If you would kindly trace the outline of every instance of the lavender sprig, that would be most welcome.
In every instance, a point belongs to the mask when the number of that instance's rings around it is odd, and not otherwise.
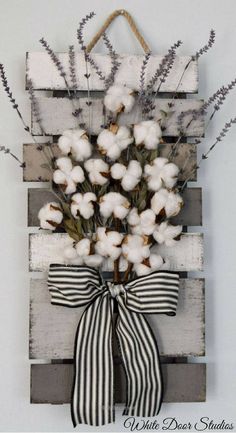
[[[35,120],[38,124],[43,135],[45,135],[45,132],[42,123],[42,119],[41,117],[39,104],[34,92],[33,84],[31,79],[28,79],[28,86],[29,98],[31,102],[31,107],[33,115]]]
[[[215,42],[215,38],[216,34],[214,30],[212,29],[211,29],[209,38],[207,44],[205,45],[197,51],[193,57],[193,59],[197,59],[196,60],[205,53],[207,53],[210,48],[212,47]]]
[[[21,168],[25,168],[26,166],[25,162],[20,161],[18,157],[14,154],[13,154],[9,148],[5,148],[7,147],[1,145],[0,148],[0,152],[5,152],[3,153],[8,154],[14,158],[19,164]]]
[[[201,164],[204,160],[208,159],[209,154],[211,153],[218,143],[222,141],[230,130],[233,125],[236,124],[236,117],[233,118],[229,120],[231,121],[225,123],[224,127],[216,138],[214,143],[210,146],[206,153],[203,153],[200,160],[198,162],[193,168],[181,188],[181,192],[182,191],[186,188],[187,183],[191,178],[192,174],[194,173],[197,168],[198,170]]]
[[[64,68],[59,59],[55,53],[44,38],[42,37],[39,41],[41,44],[43,46],[50,57],[52,61],[55,65],[60,75],[64,80],[65,84],[68,94],[69,98],[72,98],[69,85],[67,80],[66,75]]]
[[[113,85],[115,78],[115,76],[119,68],[121,63],[118,60],[119,56],[118,55],[114,49],[106,33],[103,34],[103,39],[104,43],[108,50],[111,60],[111,71],[108,77],[106,78],[105,83],[105,90],[109,88],[109,87]]]
[[[76,69],[75,60],[75,52],[74,45],[70,45],[69,48],[69,64],[70,78],[72,85],[71,87],[75,92],[78,86],[77,85]]]
[[[86,46],[84,42],[83,33],[84,28],[88,21],[94,17],[96,13],[92,12],[91,13],[86,15],[85,18],[83,18],[79,24],[79,26],[77,32],[77,36],[78,42],[84,54],[85,64],[86,71],[84,75],[87,81],[87,90],[88,100],[87,102],[89,114],[88,129],[89,127],[89,135],[90,137],[91,123],[91,108],[92,102],[90,96],[90,84],[89,82],[90,74],[88,70],[88,54],[86,51]]]
[[[13,94],[8,83],[8,82],[3,64],[0,64],[0,74],[3,87],[4,90],[7,95],[14,110],[16,110],[17,114],[19,117],[24,127],[25,131],[30,132],[30,128],[29,127],[26,123],[19,109],[19,107],[17,103],[16,104],[16,100],[13,96]]]
[[[140,88],[139,92],[140,100],[142,100],[143,94],[144,96],[145,82],[146,73],[148,62],[149,60],[151,55],[151,51],[150,51],[146,53],[143,60],[140,73]]]
[[[155,109],[155,105],[152,100],[153,99],[154,101],[162,85],[165,81],[171,70],[173,66],[176,55],[176,51],[178,47],[183,43],[179,40],[172,46],[171,46],[167,53],[162,60],[158,68],[153,76],[150,80],[147,86],[144,97],[143,106],[143,114],[147,114]],[[154,86],[155,86],[158,78],[160,82],[153,96],[153,92]]]

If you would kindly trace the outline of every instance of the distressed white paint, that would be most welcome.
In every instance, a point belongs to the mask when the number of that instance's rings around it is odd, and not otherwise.
[[[173,247],[169,248],[162,245],[153,247],[153,250],[157,250],[163,257],[169,258],[170,262],[171,270],[178,271],[199,271],[203,269],[203,236],[199,233],[192,234],[188,233],[181,236],[181,240]],[[48,233],[40,232],[39,234],[30,234],[30,271],[47,271],[50,263],[64,263],[63,253],[64,249],[67,245],[72,243],[72,241],[67,234],[55,233]],[[106,262],[103,267],[103,271],[111,271],[111,266]],[[121,265],[120,269],[123,270]]]
[[[78,121],[86,124],[86,128],[93,134],[97,135],[101,130],[101,126],[104,122],[103,107],[103,100],[100,98],[96,99],[92,98],[91,115],[89,121],[89,109],[86,103],[88,99],[84,98],[74,101],[74,107],[72,101],[67,98],[37,98],[41,114],[43,113],[42,125],[46,134],[51,135],[61,135],[65,129],[78,127]],[[187,100],[181,99],[177,100],[165,99],[164,98],[155,100],[156,107],[153,113],[155,119],[159,119],[163,118],[160,110],[173,113],[163,120],[161,125],[165,127],[163,134],[165,136],[178,136],[179,134],[177,123],[177,117],[182,111],[186,111],[190,109],[199,109],[203,101],[191,99]],[[120,114],[118,122],[121,125],[131,125],[141,120],[142,116],[139,105],[137,103],[130,114]],[[194,121],[192,121],[185,134],[187,136],[198,136],[203,134],[204,130],[204,124],[203,119],[199,118]],[[41,129],[32,117],[32,132],[36,135],[41,135]],[[72,114],[75,108],[83,108],[83,115],[76,119]],[[170,109],[168,105],[170,102],[174,105]],[[186,125],[190,118],[186,117]]]
[[[60,76],[56,67],[52,62],[48,54],[44,52],[31,52],[27,54],[27,60],[28,78],[32,80],[35,89],[45,89],[62,90],[66,89],[64,79]],[[192,61],[189,66],[184,75],[180,85],[178,86],[181,76],[185,67],[189,62],[191,58],[188,56],[176,57],[174,64],[165,82],[161,86],[160,91],[165,92],[180,92],[193,93],[198,91],[198,70],[196,61]],[[144,55],[131,55],[123,54],[118,57],[121,64],[116,76],[116,82],[120,82],[135,90],[139,90],[140,86],[140,73]],[[76,68],[77,86],[79,90],[87,90],[87,80],[84,75],[86,73],[84,55],[83,53],[77,53],[75,59]],[[108,55],[100,54],[91,54],[91,56],[106,77],[109,75],[111,68],[111,61]],[[150,57],[146,71],[146,83],[150,80],[158,68],[164,56],[154,55]],[[94,69],[88,63],[88,70],[90,74],[89,83],[91,90],[104,90],[104,82],[98,76]],[[64,68],[70,86],[69,59],[68,53],[56,53],[59,59]],[[157,80],[156,88],[161,83]]]
[[[188,279],[186,280],[181,280],[181,287],[179,296],[179,300],[176,317],[172,317],[164,315],[152,314],[146,316],[157,339],[161,355],[170,356],[197,356],[204,355],[205,346],[204,335],[204,281],[200,279]],[[50,295],[47,287],[46,280],[38,280],[31,280],[30,328],[30,358],[45,359],[64,359],[73,357],[73,353],[74,339],[77,326],[84,308],[72,309],[59,306],[50,305]]]

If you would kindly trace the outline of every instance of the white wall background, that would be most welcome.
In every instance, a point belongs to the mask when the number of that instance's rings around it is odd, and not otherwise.
[[[29,119],[29,105],[24,89],[26,51],[41,49],[37,41],[43,35],[57,51],[65,51],[70,43],[76,43],[76,31],[80,18],[93,9],[97,14],[87,33],[89,39],[113,9],[125,7],[135,18],[142,32],[155,53],[165,53],[170,44],[180,38],[185,42],[180,53],[191,54],[207,40],[210,28],[215,28],[217,36],[216,46],[200,61],[200,96],[205,97],[236,76],[236,4],[235,0],[151,0],[147,1],[141,0],[89,0],[85,1],[75,0],[0,0],[0,61],[5,64],[10,82],[25,115]],[[236,423],[236,384],[235,363],[236,324],[235,313],[236,291],[235,276],[236,246],[236,210],[235,187],[236,147],[236,126],[200,170],[198,185],[204,188],[203,203],[205,243],[206,310],[207,370],[207,402],[199,404],[164,404],[159,420],[167,416],[175,417],[181,422],[188,421],[193,422],[203,415],[218,421],[225,420]],[[1,339],[0,398],[0,431],[72,431],[69,406],[33,405],[29,404],[30,372],[28,353],[29,276],[28,272],[27,185],[23,185],[21,171],[12,159],[0,154],[0,221],[1,225],[0,294]],[[0,144],[8,146],[20,156],[22,152],[22,143],[30,140],[22,130],[21,125],[0,89]],[[112,27],[109,34],[119,52],[142,52],[124,20],[120,18]],[[204,150],[211,143],[225,121],[232,116],[236,116],[236,89],[228,99],[221,113],[216,116],[213,126],[209,128]],[[102,431],[123,431],[123,418],[118,416],[116,425],[104,427]],[[87,431],[100,430],[87,427]],[[86,431],[86,426],[79,429]]]

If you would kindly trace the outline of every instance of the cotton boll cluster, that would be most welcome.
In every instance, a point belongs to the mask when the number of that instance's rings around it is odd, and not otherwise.
[[[97,142],[98,147],[101,153],[107,155],[112,161],[117,160],[120,156],[122,151],[127,148],[129,144],[133,143],[133,137],[131,136],[130,129],[125,126],[121,126],[119,127],[115,125],[111,125],[110,129],[105,129],[98,135]]]
[[[156,225],[155,220],[156,222],[156,216],[153,210],[151,209],[147,209],[142,212],[138,214],[137,208],[133,208],[130,212],[128,216],[128,222],[131,227],[132,232],[133,234],[144,235],[150,235],[154,232]]]
[[[108,180],[109,166],[106,162],[101,159],[97,158],[98,159],[89,159],[84,163],[84,167],[88,173],[89,178],[91,183],[94,185],[104,185]]]
[[[122,194],[114,192],[110,192],[101,197],[99,205],[100,205],[100,213],[103,217],[108,218],[112,215],[116,218],[120,219],[121,220],[125,218],[128,214],[130,206],[130,204],[128,200]]]
[[[39,210],[38,217],[40,222],[40,226],[42,229],[55,230],[61,223],[63,219],[63,215],[62,210],[59,204],[55,202],[51,202],[46,204]]]
[[[167,218],[173,217],[179,213],[183,205],[183,200],[181,196],[173,191],[169,191],[163,188],[154,194],[151,200],[151,208],[157,216],[158,215],[164,211]]]
[[[163,258],[159,255],[152,253],[154,254],[151,253],[149,257],[141,263],[137,264],[134,265],[134,269],[137,275],[137,276],[148,275],[148,274],[157,270],[163,269],[164,262]]]
[[[84,265],[94,267],[96,268],[101,266],[103,261],[103,257],[100,255],[92,252],[92,247],[91,242],[89,239],[85,238],[76,243],[77,244],[74,243],[67,246],[64,250],[64,259],[66,263],[77,265]]]
[[[172,247],[177,242],[176,239],[181,233],[182,231],[182,225],[174,226],[165,221],[158,225],[157,225],[155,230],[153,234],[154,239],[160,244],[164,244],[168,247]]]
[[[144,170],[145,175],[148,184],[148,188],[153,191],[157,191],[164,186],[168,188],[173,188],[177,181],[178,176],[179,172],[179,168],[173,163],[169,163],[167,158],[159,157],[153,160],[151,164],[145,165]]]
[[[130,191],[134,189],[140,181],[142,174],[142,170],[141,166],[139,162],[135,160],[131,160],[128,165],[128,167],[122,164],[118,163],[114,164],[111,168],[111,175],[113,179],[122,179],[121,184],[122,188],[126,191]]]
[[[124,239],[124,240],[122,244],[122,252],[124,256],[128,261],[128,262],[136,264],[141,263],[147,258],[149,257],[150,253],[150,247],[148,243],[148,238],[144,236],[134,235],[127,235]]]
[[[88,192],[84,194],[80,193],[77,193],[72,196],[71,208],[71,212],[74,217],[77,218],[81,216],[86,220],[92,217],[94,213],[94,207],[93,202],[96,202],[97,198],[95,194],[90,192]]]
[[[112,112],[117,113],[123,111],[127,113],[131,111],[134,105],[135,101],[135,99],[133,95],[133,90],[132,90],[125,86],[120,84],[116,84],[116,85],[111,86],[107,91],[106,95],[104,99],[104,104],[106,108]]]
[[[148,121],[143,121],[138,124],[134,125],[134,133],[135,143],[137,146],[142,145],[148,150],[157,149],[160,142],[161,141],[162,133],[159,123],[153,120],[146,120]]]
[[[63,155],[68,155],[70,152],[75,161],[83,161],[87,159],[91,156],[92,150],[91,144],[89,141],[85,130],[81,129],[75,129],[71,130],[65,130],[60,138],[59,137],[58,145]]]
[[[96,233],[97,237],[97,241],[95,247],[96,252],[102,256],[105,257],[110,257],[113,261],[115,260],[120,256],[121,252],[121,244],[123,239],[123,235],[120,233],[116,231],[108,231],[103,227],[99,227]]]
[[[66,157],[61,157],[56,160],[56,164],[58,168],[58,169],[54,171],[53,176],[53,181],[57,184],[62,185],[64,188],[64,192],[67,194],[71,194],[75,192],[77,184],[80,183],[84,182],[85,179],[83,169],[79,166],[77,166],[73,167],[72,163],[70,158]]]

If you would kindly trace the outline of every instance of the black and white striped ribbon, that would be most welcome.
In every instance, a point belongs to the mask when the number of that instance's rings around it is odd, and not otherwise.
[[[110,283],[103,282],[99,272],[89,267],[51,264],[48,277],[48,283],[52,304],[75,308],[75,307],[86,306],[78,325],[75,341],[74,360],[75,373],[71,403],[71,413],[74,426],[80,423],[99,426],[115,421],[114,406],[112,342],[113,314],[115,298],[118,305],[118,317],[115,328],[118,339],[127,379],[127,398],[123,415],[150,417],[158,414],[162,403],[163,390],[161,369],[157,344],[149,325],[142,313],[162,313],[175,316],[178,301],[179,281],[179,275],[165,271],[158,271],[143,277],[139,277],[125,284],[114,285]]]

